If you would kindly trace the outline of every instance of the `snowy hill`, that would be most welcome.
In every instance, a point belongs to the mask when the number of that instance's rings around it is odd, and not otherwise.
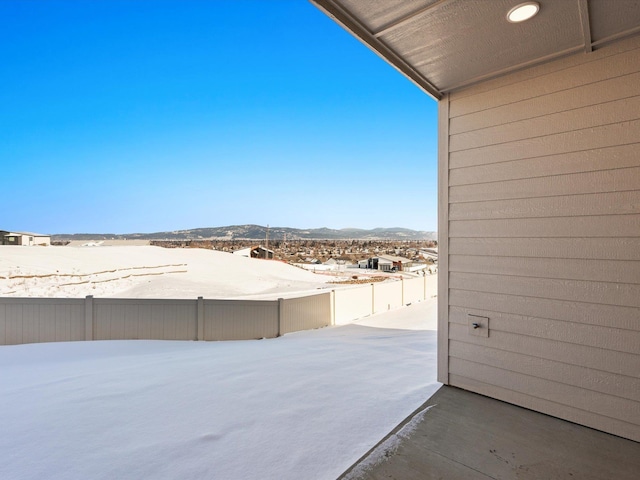
[[[254,295],[280,294],[324,288],[328,279],[278,261],[268,261],[248,258],[216,251],[200,249],[166,249],[152,246],[86,247],[28,247],[0,246],[0,295],[19,297],[82,297],[86,296],[132,298],[232,298]]]

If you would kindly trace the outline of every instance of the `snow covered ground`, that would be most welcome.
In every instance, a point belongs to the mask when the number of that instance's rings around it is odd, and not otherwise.
[[[180,479],[184,478],[245,479],[334,479],[436,391],[436,300],[432,300],[364,319],[353,324],[291,334],[271,340],[232,342],[128,341],[53,343],[0,346],[0,479]],[[278,262],[257,260],[209,250],[148,247],[0,247],[0,296],[172,298],[275,298],[337,286],[325,282],[333,279]]]
[[[336,288],[326,283],[332,278],[318,275],[280,262],[253,259],[216,251],[200,249],[168,249],[150,246],[38,247],[0,246],[0,296],[31,297],[83,297],[90,295],[97,297],[141,298],[195,298],[199,296],[215,299],[254,296],[285,296],[294,292],[315,291],[319,288]]]
[[[0,478],[6,480],[29,479],[224,479],[333,480],[419,406],[440,386],[436,382],[436,299],[367,318],[353,324],[296,333],[270,340],[226,342],[126,341],[32,344],[0,347]]]

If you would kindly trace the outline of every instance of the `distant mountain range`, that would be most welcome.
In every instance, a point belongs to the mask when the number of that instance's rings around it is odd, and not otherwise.
[[[52,235],[52,240],[56,241],[67,240],[121,240],[125,239],[136,240],[199,240],[216,239],[221,240],[244,239],[260,240],[266,238],[267,227],[258,225],[236,225],[230,226],[193,229],[151,233],[111,234],[80,233],[76,234],[58,234]],[[437,240],[437,232],[419,231],[403,228],[376,228],[371,230],[350,228],[340,229],[319,228],[315,229],[302,229],[283,227],[269,227],[269,240],[282,240],[286,235],[287,240],[307,239],[326,240],[332,239],[375,240]]]

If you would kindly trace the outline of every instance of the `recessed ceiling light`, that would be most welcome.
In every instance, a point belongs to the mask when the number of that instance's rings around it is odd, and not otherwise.
[[[528,20],[534,16],[538,13],[540,9],[540,5],[536,2],[525,2],[514,7],[508,12],[507,16],[507,20],[512,23],[519,23]]]

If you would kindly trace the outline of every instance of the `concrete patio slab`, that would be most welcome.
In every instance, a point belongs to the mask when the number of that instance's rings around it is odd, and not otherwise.
[[[355,479],[372,480],[452,479],[599,479],[634,480],[640,478],[640,443],[618,437],[453,387],[443,386],[413,415],[400,425],[376,447],[342,475],[339,480]]]

